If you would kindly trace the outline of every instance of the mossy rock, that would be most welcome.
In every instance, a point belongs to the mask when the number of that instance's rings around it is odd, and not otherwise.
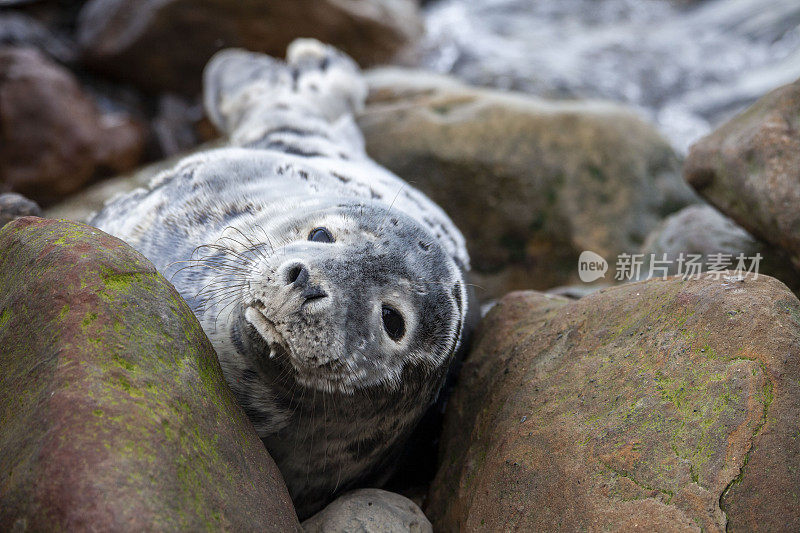
[[[659,279],[604,289],[575,302],[533,292],[508,294],[486,317],[446,412],[440,468],[432,487],[426,512],[437,530],[536,531],[790,531],[800,530],[800,302],[781,282],[765,276],[738,278],[727,275],[696,280]]]
[[[213,349],[188,306],[148,260],[120,240],[83,224],[26,217],[7,224],[0,232],[0,519],[0,530],[58,530],[173,531],[234,530],[293,531],[300,527],[281,475],[225,384]]]

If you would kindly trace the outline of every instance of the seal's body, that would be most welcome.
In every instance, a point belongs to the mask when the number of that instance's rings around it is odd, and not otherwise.
[[[209,64],[204,77],[207,114],[229,138],[231,146],[184,159],[177,167],[156,177],[150,185],[113,201],[91,221],[94,225],[131,243],[169,277],[195,312],[216,349],[226,380],[280,467],[301,516],[310,515],[338,491],[360,483],[379,483],[406,437],[434,399],[465,333],[468,302],[464,274],[469,265],[462,236],[440,208],[399,178],[368,159],[351,113],[361,105],[367,91],[354,63],[335,49],[304,39],[290,46],[286,64],[261,55],[240,51],[221,51]]]

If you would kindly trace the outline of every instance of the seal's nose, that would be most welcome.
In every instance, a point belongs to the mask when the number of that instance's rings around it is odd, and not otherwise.
[[[287,270],[286,277],[286,284],[297,288],[301,290],[300,295],[306,302],[317,299],[326,297],[327,294],[319,285],[312,283],[308,269],[302,264],[295,264]]]

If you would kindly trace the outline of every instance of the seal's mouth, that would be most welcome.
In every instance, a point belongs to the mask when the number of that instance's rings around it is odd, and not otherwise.
[[[356,388],[354,374],[347,364],[338,359],[322,361],[313,356],[301,358],[294,355],[289,344],[276,325],[265,313],[266,307],[259,301],[246,308],[244,314],[246,321],[253,326],[269,349],[268,358],[276,361],[281,364],[288,363],[293,368],[296,381],[303,386],[329,392],[351,393]]]
[[[272,321],[268,319],[263,310],[264,308],[263,304],[258,303],[253,306],[247,307],[245,311],[245,318],[256,330],[261,336],[269,348],[270,352],[269,356],[272,357],[277,353],[284,351],[289,353],[288,345]]]

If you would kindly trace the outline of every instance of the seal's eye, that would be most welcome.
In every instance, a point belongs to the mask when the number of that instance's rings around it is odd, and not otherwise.
[[[390,338],[395,341],[399,341],[404,336],[405,330],[404,320],[398,311],[390,306],[384,305],[382,308],[382,319],[384,328]]]
[[[334,242],[334,238],[326,228],[322,227],[319,227],[314,229],[309,233],[308,240],[314,242],[329,243]]]

